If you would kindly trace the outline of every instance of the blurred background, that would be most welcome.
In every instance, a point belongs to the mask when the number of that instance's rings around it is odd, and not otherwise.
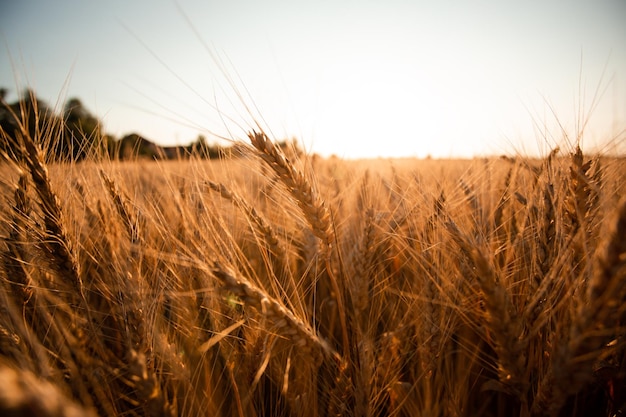
[[[574,1],[358,1],[249,1],[152,0],[148,1],[4,0],[0,2],[0,86],[9,89],[4,100],[14,102],[27,86],[52,107],[62,109],[68,99],[76,98],[101,121],[106,132],[117,138],[134,132],[162,146],[187,145],[203,135],[211,144],[223,138],[243,138],[258,123],[278,140],[295,137],[306,151],[349,158],[380,157],[467,157],[506,154],[545,155],[552,147],[573,145],[583,131],[581,144],[586,152],[623,152],[626,144],[626,3],[622,0]]]

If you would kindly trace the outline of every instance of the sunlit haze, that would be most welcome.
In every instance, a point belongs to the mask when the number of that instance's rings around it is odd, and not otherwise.
[[[559,121],[573,142],[587,116],[591,117],[581,144],[590,151],[624,151],[626,119],[626,4],[623,0],[575,1],[376,1],[243,1],[157,0],[145,1],[11,0],[0,3],[0,34],[4,50],[0,59],[0,85],[12,90],[7,100],[12,102],[26,84],[52,105],[62,106],[64,100],[76,96],[103,121],[106,131],[118,137],[136,132],[161,145],[188,144],[202,134],[212,141],[221,136],[244,139],[256,119],[275,139],[296,138],[310,152],[351,158],[415,156],[466,157],[507,153],[539,154],[564,143]]]

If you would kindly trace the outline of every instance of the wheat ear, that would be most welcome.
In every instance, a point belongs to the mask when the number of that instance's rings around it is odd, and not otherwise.
[[[557,415],[569,395],[577,393],[593,376],[593,369],[601,352],[611,345],[615,336],[615,330],[619,323],[619,307],[622,303],[626,289],[626,228],[626,199],[622,199],[604,244],[599,247],[594,258],[594,270],[588,287],[586,303],[581,303],[576,319],[572,324],[569,334],[569,340],[554,352],[555,356],[550,370],[542,380],[533,407],[534,413],[552,416]]]
[[[225,289],[240,297],[246,304],[261,313],[280,333],[293,341],[296,346],[314,351],[318,350],[329,357],[339,357],[338,353],[332,348],[328,342],[316,334],[314,330],[306,323],[280,304],[279,302],[236,272],[215,263],[211,273],[223,284]]]
[[[5,268],[12,277],[8,282],[12,290],[14,296],[21,296],[20,303],[28,303],[33,293],[33,285],[32,280],[26,270],[25,265],[27,259],[24,247],[25,243],[24,238],[25,229],[26,229],[24,220],[28,218],[30,214],[30,203],[28,197],[28,181],[27,174],[21,173],[14,195],[15,204],[12,209],[11,224],[8,238],[3,239],[8,249],[3,254]]]
[[[132,243],[140,243],[141,239],[139,233],[139,226],[134,212],[129,205],[128,199],[119,188],[114,180],[109,177],[104,171],[100,170],[100,174],[115,205],[117,211],[125,226]]]
[[[324,202],[306,179],[303,173],[296,169],[284,155],[264,133],[253,132],[248,135],[251,142],[258,151],[258,156],[271,167],[295,199],[311,228],[312,233],[325,244],[326,271],[328,275],[337,305],[342,334],[344,353],[349,352],[349,344],[348,327],[346,318],[347,312],[345,305],[346,298],[330,264],[331,256],[331,248],[335,240],[335,235],[332,225],[330,211]]]
[[[592,161],[585,162],[581,148],[578,145],[575,152],[571,154],[571,164],[569,168],[570,177],[569,186],[569,192],[566,196],[565,201],[565,212],[571,234],[574,234],[583,224],[585,218],[591,207],[590,203],[591,191],[590,185],[591,181],[588,175]]]
[[[331,225],[331,218],[330,213],[324,202],[306,179],[303,173],[296,169],[292,164],[265,134],[254,132],[248,135],[252,144],[259,152],[259,157],[265,161],[274,171],[292,194],[303,213],[311,228],[316,237],[328,245],[332,245],[334,240],[334,234]]]
[[[502,383],[524,403],[527,390],[527,383],[524,379],[526,363],[526,359],[524,353],[525,349],[521,339],[522,333],[522,327],[518,317],[512,314],[513,306],[505,289],[498,281],[496,273],[483,251],[470,241],[470,239],[459,230],[455,223],[450,220],[446,224],[447,228],[468,259],[475,266],[475,276],[484,298],[487,315],[487,320],[493,341],[493,347],[498,356],[498,374]]]
[[[36,142],[29,136],[25,135],[22,140],[25,147],[25,160],[30,172],[44,217],[45,230],[47,237],[42,244],[46,249],[51,266],[58,274],[60,278],[68,281],[76,292],[84,301],[83,287],[78,260],[64,225],[61,204],[52,186],[44,159],[43,152]]]
[[[353,263],[355,275],[353,281],[352,303],[354,307],[356,316],[360,317],[366,310],[370,300],[370,271],[373,261],[375,229],[374,209],[370,207],[365,212],[365,225],[362,238],[355,246]],[[363,329],[365,328],[364,323],[361,323]]]

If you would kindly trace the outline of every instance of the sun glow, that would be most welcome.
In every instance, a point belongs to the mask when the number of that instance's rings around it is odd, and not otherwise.
[[[570,140],[576,140],[582,119],[594,113],[585,130],[585,140],[600,147],[623,146],[626,115],[626,34],[619,16],[624,16],[623,6],[608,2],[588,8],[581,5],[507,6],[493,1],[470,6],[456,2],[365,4],[357,8],[342,2],[301,5],[239,1],[221,4],[191,0],[172,3],[111,2],[108,6],[57,4],[22,5],[15,8],[13,20],[3,14],[0,21],[11,56],[20,60],[0,63],[7,84],[10,72],[23,69],[41,97],[55,103],[70,71],[71,75],[66,97],[77,96],[104,121],[106,130],[118,137],[135,131],[162,145],[187,144],[201,134],[214,141],[219,137],[241,139],[258,122],[277,139],[296,137],[310,152],[351,158],[412,156],[461,157],[516,152],[540,153],[562,143],[564,125]],[[51,15],[74,23],[52,28],[50,19],[39,20],[27,30],[16,22]],[[44,45],[41,33],[54,33],[54,42]],[[84,16],[99,16],[93,22]]]

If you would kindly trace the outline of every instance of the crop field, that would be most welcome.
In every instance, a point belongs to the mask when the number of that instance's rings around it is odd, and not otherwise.
[[[579,147],[555,150],[543,159],[510,158],[449,161],[405,159],[348,161],[306,155],[277,146],[263,132],[253,132],[237,144],[231,156],[221,160],[137,161],[89,160],[77,163],[50,163],[38,140],[25,134],[15,157],[0,164],[0,413],[15,416],[430,416],[614,416],[626,412],[626,303],[626,162],[618,158],[583,154]]]

